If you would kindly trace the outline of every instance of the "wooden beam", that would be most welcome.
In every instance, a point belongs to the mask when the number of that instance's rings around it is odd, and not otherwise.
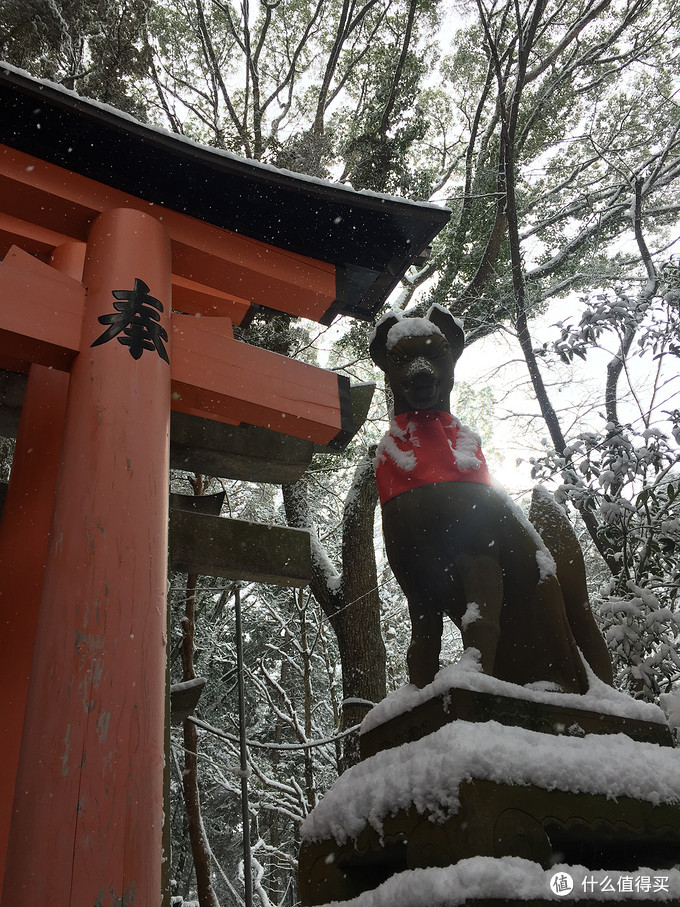
[[[353,429],[348,379],[334,373],[234,340],[230,318],[177,315],[173,319],[173,354],[171,362],[172,408],[190,414],[201,415],[234,425],[244,422],[326,445]],[[83,285],[14,246],[0,264],[0,309],[0,355],[10,355],[62,370],[69,370],[80,350],[83,311],[85,292]]]
[[[170,568],[180,572],[290,586],[305,586],[311,577],[311,554],[309,532],[303,530],[231,519],[172,509],[170,513]]]
[[[366,420],[375,388],[373,383],[353,385],[350,389],[353,430],[344,437],[342,446],[327,446],[247,424],[236,426],[220,423],[210,419],[173,411],[171,418],[171,439],[170,452],[172,468],[201,473],[205,475],[246,481],[279,484],[290,484],[298,480],[309,467],[314,453],[337,453],[347,445]]]
[[[66,239],[86,241],[90,225],[99,213],[114,208],[133,208],[161,221],[171,237],[173,275],[195,283],[199,274],[201,284],[219,291],[217,295],[209,293],[202,314],[234,316],[233,299],[240,299],[319,322],[336,300],[335,267],[331,264],[284,250],[162,207],[5,146],[0,146],[0,192],[4,213],[10,217],[39,225],[41,233],[30,240],[43,244],[51,232],[62,242]],[[225,294],[224,305],[216,312],[214,306],[219,304],[219,293]]]
[[[322,453],[335,453],[343,451],[348,445],[365,422],[368,416],[376,385],[371,381],[350,386],[351,416],[351,429],[341,431],[328,445],[315,445],[315,452]]]
[[[170,461],[171,468],[224,478],[255,482],[278,484],[289,484],[298,480],[309,467],[314,453],[338,453],[338,449],[252,425],[242,424],[237,426],[175,411],[171,416]],[[12,370],[0,371],[0,436],[15,437],[26,383],[26,375]],[[374,389],[372,384],[355,385],[350,388],[354,429],[358,430],[365,421]]]
[[[8,355],[62,370],[68,370],[79,351],[85,290],[81,284],[18,248],[13,246],[0,265],[0,355]]]
[[[170,507],[175,509],[193,513],[195,512],[215,516],[219,516],[227,493],[224,491],[214,494],[192,494],[170,493]]]
[[[201,281],[268,308],[320,322],[336,296],[335,266],[304,257],[197,221],[168,211],[163,219],[170,230],[173,241],[172,246],[173,273],[190,279],[200,275]],[[204,234],[204,246],[199,245],[196,240],[197,231]],[[204,311],[208,316],[214,312]]]
[[[172,281],[173,293],[173,305],[176,310],[190,314],[219,315],[228,317],[236,324],[241,324],[251,308],[251,302],[234,294],[173,273]],[[17,246],[45,263],[50,263],[54,249],[68,242],[78,242],[65,234],[49,229],[25,219],[13,216],[0,211],[0,261],[12,246]]]
[[[173,412],[171,418],[170,464],[172,468],[201,473],[205,475],[246,481],[279,484],[289,484],[299,479],[309,466],[313,455],[317,447],[314,443],[255,426],[248,425],[232,426],[206,418]]]
[[[52,250],[68,241],[69,237],[57,231],[48,229],[38,223],[33,223],[23,218],[12,216],[0,210],[0,257],[4,257],[8,249],[13,245],[17,245],[25,251],[38,256],[44,261],[48,261]]]
[[[228,317],[232,322],[238,325],[242,322],[252,307],[250,301],[190,279],[173,274],[172,283],[172,291],[173,307],[176,311],[196,315],[207,315]]]
[[[172,409],[236,424],[243,422],[324,444],[330,443],[341,433],[352,429],[349,381],[345,377],[232,339],[230,320],[174,315],[173,322]]]
[[[170,511],[170,567],[180,572],[196,572],[201,575],[301,587],[308,583],[311,575],[311,559],[308,531],[213,516],[190,510],[181,510],[173,506]],[[8,485],[0,482],[0,520]]]

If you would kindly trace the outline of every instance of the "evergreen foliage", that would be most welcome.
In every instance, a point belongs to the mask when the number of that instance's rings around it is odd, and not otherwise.
[[[614,658],[617,682],[633,694],[652,700],[671,691],[680,674],[677,642],[680,625],[678,552],[680,548],[680,412],[669,408],[678,389],[678,265],[668,261],[661,271],[662,281],[653,281],[652,293],[633,293],[623,285],[587,301],[578,324],[561,324],[559,339],[540,351],[568,362],[576,356],[586,361],[588,354],[602,346],[604,333],[614,337],[618,353],[609,363],[609,376],[620,367],[627,387],[612,394],[598,430],[580,431],[560,453],[553,451],[534,462],[535,477],[561,476],[558,498],[596,516],[599,547],[610,568],[610,578],[600,592],[600,609],[607,638]]]

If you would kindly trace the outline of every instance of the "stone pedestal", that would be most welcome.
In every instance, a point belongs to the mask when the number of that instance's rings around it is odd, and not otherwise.
[[[574,867],[575,888],[566,901],[591,900],[601,889],[603,874],[611,880],[640,871],[680,887],[680,874],[671,868],[680,862],[680,764],[668,726],[651,710],[654,720],[575,707],[571,696],[563,706],[557,693],[536,702],[488,691],[450,687],[410,709],[366,730],[361,739],[362,762],[343,776],[305,823],[299,865],[300,898],[304,907],[339,901],[374,904],[368,893],[385,884],[397,886],[390,903],[400,904],[399,882],[414,884],[413,869],[450,873],[451,898],[437,901],[441,905],[511,903],[518,895],[509,881],[507,890],[497,891],[507,858],[517,858],[506,866],[525,865],[534,878],[535,899],[522,894],[522,903],[556,903],[548,885],[555,870]],[[487,877],[495,868],[502,872],[484,896],[484,884],[468,886],[475,896],[460,895],[466,889],[456,868]],[[625,889],[606,898],[622,903],[629,899]],[[403,902],[410,907],[420,907],[417,891]],[[419,876],[424,891],[430,883],[427,876]]]

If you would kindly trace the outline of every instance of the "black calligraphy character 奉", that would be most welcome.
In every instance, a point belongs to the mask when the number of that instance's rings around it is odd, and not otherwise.
[[[134,290],[113,290],[112,294],[116,300],[114,307],[118,312],[99,316],[99,323],[110,326],[90,345],[94,347],[107,342],[121,333],[125,336],[117,336],[118,342],[128,347],[130,353],[135,360],[139,359],[145,349],[151,350],[155,349],[163,360],[170,363],[164,343],[168,338],[167,332],[160,324],[160,314],[163,310],[163,305],[159,300],[149,294],[149,287],[140,278],[135,278]]]

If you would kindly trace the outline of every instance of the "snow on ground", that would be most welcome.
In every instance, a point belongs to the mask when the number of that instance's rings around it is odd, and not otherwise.
[[[619,901],[623,889],[626,901],[654,899],[660,903],[671,901],[677,904],[680,900],[680,872],[676,869],[663,871],[640,868],[634,872],[592,871],[580,866],[556,865],[546,872],[537,863],[514,857],[499,858],[477,857],[463,860],[451,867],[413,870],[396,874],[374,890],[347,901],[330,902],[322,907],[453,907],[464,904],[470,898],[511,898],[519,900],[540,899],[568,903],[580,898],[596,901]],[[570,895],[557,894],[551,886],[551,879],[558,891],[567,873],[574,887]]]

